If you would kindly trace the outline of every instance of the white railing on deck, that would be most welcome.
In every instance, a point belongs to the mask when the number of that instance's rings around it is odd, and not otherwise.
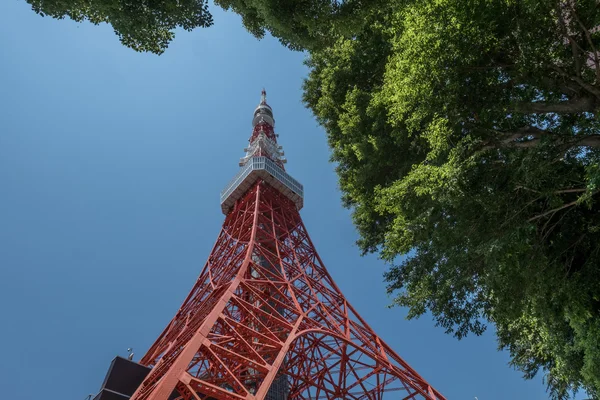
[[[255,170],[265,170],[282,183],[289,189],[301,197],[303,197],[303,185],[293,178],[274,162],[266,157],[254,157],[242,167],[238,173],[230,182],[222,192],[220,198],[222,203],[229,197],[251,172]]]

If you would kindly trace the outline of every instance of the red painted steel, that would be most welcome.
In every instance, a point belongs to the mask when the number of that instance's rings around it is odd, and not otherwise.
[[[380,400],[385,398],[443,400],[443,396],[433,388],[375,334],[347,301],[326,270],[309,237],[295,204],[287,197],[264,181],[258,181],[239,199],[228,213],[216,243],[195,285],[174,318],[140,362],[153,368],[131,400],[169,400],[175,389],[179,400],[221,400],[264,399],[273,382],[287,380],[287,399],[359,399]],[[255,113],[254,128],[250,141],[251,145],[259,138],[261,131],[276,144],[277,138],[267,116],[272,112],[263,89],[261,102]],[[264,155],[260,146],[255,156]],[[276,156],[278,165],[283,168],[283,162]]]
[[[136,400],[167,400],[175,388],[182,400],[197,400],[211,398],[223,400],[264,399],[273,380],[281,374],[286,375],[289,383],[289,399],[368,399],[379,400],[384,398],[441,400],[445,399],[378,337],[347,301],[326,270],[311,241],[295,205],[286,197],[264,182],[259,182],[252,187],[227,216],[216,243],[198,280],[174,318],[140,362],[154,368],[131,399]]]
[[[276,142],[277,140],[273,127],[272,127],[267,123],[262,122],[256,125],[253,130],[251,137],[248,142],[251,142],[257,138],[260,132],[264,132],[267,137],[272,140]]]

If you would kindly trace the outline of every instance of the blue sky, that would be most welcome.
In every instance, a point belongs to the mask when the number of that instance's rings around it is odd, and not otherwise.
[[[389,309],[382,276],[387,266],[373,256],[361,257],[348,210],[343,210],[324,132],[301,102],[301,84],[308,70],[302,65],[303,55],[286,50],[275,39],[256,40],[242,28],[239,17],[212,6],[215,26],[190,33],[180,32],[164,56],[140,54],[121,46],[111,28],[38,17],[24,1],[0,1],[0,341],[4,346],[0,366],[0,392],[5,399],[81,400],[98,390],[111,359],[131,346],[139,358],[173,316],[197,277],[224,221],[219,206],[219,192],[237,171],[237,163],[250,135],[252,114],[264,85],[277,120],[277,129],[288,160],[287,170],[305,186],[305,206],[301,214],[323,261],[345,295],[382,338],[448,399],[547,399],[541,379],[526,381],[507,365],[508,354],[497,352],[493,333],[456,341],[426,317],[416,321],[404,321],[405,309]]]

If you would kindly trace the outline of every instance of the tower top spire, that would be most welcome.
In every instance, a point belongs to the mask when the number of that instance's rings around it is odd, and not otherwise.
[[[261,100],[260,104],[266,104],[266,90],[263,88],[261,92]]]
[[[275,122],[271,106],[266,103],[266,91],[263,87],[261,93],[261,101],[254,111],[252,122],[253,130],[248,142],[248,146],[244,149],[245,155],[239,161],[240,170],[236,176],[221,193],[221,205],[223,213],[228,214],[237,200],[243,196],[250,186],[260,179],[273,187],[292,200],[299,210],[303,205],[303,186],[285,171],[284,165],[287,161],[282,146],[277,143],[277,135],[274,130]]]
[[[252,124],[254,128],[258,125],[268,125],[273,130],[275,123],[273,116],[273,111],[271,107],[267,104],[266,99],[266,90],[263,88],[261,92],[261,99],[259,105],[255,108]]]

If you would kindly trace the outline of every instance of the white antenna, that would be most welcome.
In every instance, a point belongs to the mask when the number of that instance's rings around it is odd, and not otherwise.
[[[128,360],[133,360],[134,355],[133,350],[132,348],[128,348],[127,350],[129,354],[128,356]]]
[[[266,104],[266,91],[263,87],[261,94],[261,103],[259,104]]]

